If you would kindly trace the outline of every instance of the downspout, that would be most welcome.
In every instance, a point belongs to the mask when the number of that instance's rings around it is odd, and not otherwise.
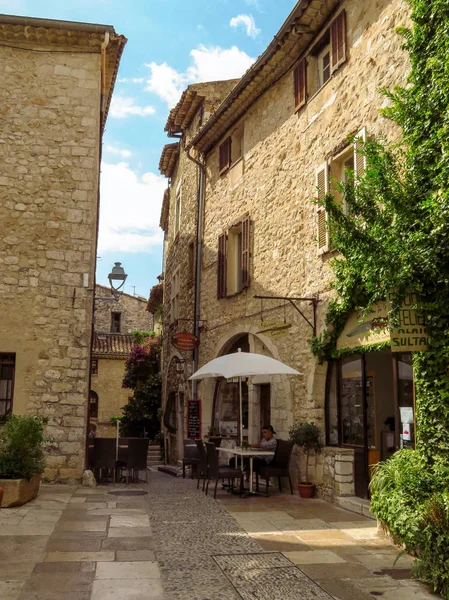
[[[93,290],[91,329],[91,343],[88,370],[89,375],[88,380],[88,391],[86,440],[85,457],[85,466],[88,467],[88,457],[89,437],[90,417],[89,408],[91,384],[91,364],[94,339],[95,307],[96,271],[96,260],[98,244],[100,209],[100,186],[102,151],[102,138],[103,126],[106,103],[106,50],[109,44],[110,38],[109,30],[104,32],[104,40],[101,45],[100,66],[101,85],[100,108],[99,131],[99,160],[98,167],[99,173],[97,195],[97,208],[96,231],[94,255]]]
[[[194,335],[199,338],[200,330],[200,297],[201,275],[202,253],[203,219],[204,192],[205,172],[205,164],[192,156],[190,153],[191,147],[186,152],[187,157],[195,163],[199,168],[198,204],[197,219],[196,248],[196,260],[194,310]],[[193,372],[198,371],[199,357],[199,345],[194,349],[193,360]],[[192,386],[192,398],[197,399],[197,388],[198,382],[193,379]]]

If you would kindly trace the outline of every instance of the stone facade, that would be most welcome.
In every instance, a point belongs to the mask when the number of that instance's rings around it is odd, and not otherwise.
[[[398,130],[378,113],[387,102],[378,89],[405,83],[409,65],[395,28],[408,23],[409,5],[401,0],[346,0],[340,3],[317,0],[305,6],[299,2],[277,36],[280,43],[268,58],[262,57],[234,88],[232,101],[223,103],[190,144],[205,160],[206,179],[201,284],[201,318],[205,324],[200,343],[200,366],[223,353],[241,336],[248,336],[250,351],[268,354],[301,371],[301,376],[252,378],[248,388],[249,419],[248,434],[250,443],[259,438],[261,385],[270,383],[271,421],[280,438],[288,438],[288,428],[297,420],[313,421],[325,429],[325,387],[327,366],[317,363],[310,350],[311,327],[290,303],[277,299],[259,301],[255,296],[314,298],[318,300],[316,319],[317,334],[323,330],[327,304],[332,297],[330,261],[333,252],[319,252],[317,242],[316,171],[327,160],[329,165],[348,146],[347,137],[365,128],[369,136],[383,135],[390,140],[397,139]],[[295,62],[314,48],[329,21],[343,8],[346,12],[346,59],[319,90],[308,97],[306,104],[295,111],[294,74]],[[238,293],[217,300],[218,239],[248,213],[250,220],[249,251],[249,286]],[[354,494],[353,450],[327,447],[310,467],[325,497]],[[228,138],[237,135],[242,145],[241,157],[224,174],[220,174],[219,147]],[[216,381],[205,380],[200,383],[199,394],[203,401],[203,430],[214,421],[213,408]],[[297,306],[313,324],[312,302],[298,301]],[[290,327],[266,332],[266,321]]]
[[[98,283],[95,287],[95,299],[107,298],[107,301],[97,300],[95,306],[95,311],[94,330],[97,332],[112,333],[112,313],[116,313],[120,314],[120,331],[116,333],[130,334],[135,329],[147,331],[153,331],[153,316],[147,310],[147,299],[139,296],[135,296],[121,292],[117,297],[117,301],[114,301],[111,289]]]
[[[13,413],[30,413],[49,418],[47,432],[53,439],[44,476],[51,480],[70,481],[81,477],[84,466],[90,353],[98,212],[99,161],[101,138],[120,57],[126,39],[115,34],[113,28],[73,23],[63,23],[1,15],[0,20],[0,66],[2,81],[0,92],[1,129],[0,136],[0,218],[3,234],[0,240],[0,292],[3,316],[0,331],[0,352],[15,355]],[[102,103],[102,79],[107,94]]]

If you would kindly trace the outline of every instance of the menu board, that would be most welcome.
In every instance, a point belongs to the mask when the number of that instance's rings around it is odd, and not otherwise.
[[[201,400],[189,400],[187,404],[187,438],[192,439],[201,439]]]

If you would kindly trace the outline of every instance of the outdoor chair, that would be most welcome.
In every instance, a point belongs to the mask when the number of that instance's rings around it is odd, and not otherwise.
[[[270,477],[277,477],[278,479],[279,491],[282,492],[281,477],[288,477],[290,485],[291,493],[293,495],[293,488],[289,470],[289,465],[294,443],[294,441],[278,440],[277,446],[275,452],[272,462],[264,466],[259,464],[255,470],[256,474],[256,490],[259,491],[259,475],[266,479],[266,495],[268,498],[268,490]]]
[[[113,474],[113,482],[115,482],[116,476],[116,438],[94,438],[94,446],[93,465],[94,471],[99,472],[99,478],[101,479],[103,469],[112,470]]]
[[[222,438],[222,437],[217,436],[215,437],[209,437],[208,442],[213,443],[217,449],[218,448],[221,446]]]
[[[207,458],[206,449],[203,440],[199,439],[195,440],[198,452],[199,460],[198,471],[198,475],[197,490],[199,487],[201,476],[203,477],[203,491],[205,491],[205,486],[207,475]]]
[[[140,470],[145,470],[145,479],[148,484],[148,478],[147,457],[148,453],[149,439],[143,438],[128,438],[128,447],[126,467],[127,470],[126,483],[128,483],[129,474],[131,470],[134,476],[137,470],[137,482],[138,480],[138,475]]]
[[[240,494],[243,490],[243,471],[239,468],[233,468],[226,466],[220,466],[218,460],[216,446],[210,442],[205,442],[207,458],[207,475],[206,494],[207,496],[210,479],[215,479],[214,500],[216,497],[217,488],[219,479],[228,479],[231,489],[231,493],[233,490],[233,482],[235,478],[240,478]]]
[[[185,478],[185,467],[190,465],[191,469],[191,478],[193,479],[194,468],[199,468],[200,460],[200,456],[198,448],[194,440],[190,439],[184,439],[184,456],[182,461],[183,473],[183,478]]]

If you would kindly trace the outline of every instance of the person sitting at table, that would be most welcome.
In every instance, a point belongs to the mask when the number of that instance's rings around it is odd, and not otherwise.
[[[264,425],[262,429],[262,438],[259,445],[251,445],[251,448],[275,452],[277,445],[277,439],[274,437],[276,433],[271,425]],[[272,462],[274,456],[265,456],[263,457],[255,457],[253,460],[253,469],[256,470],[256,467],[264,466]]]

